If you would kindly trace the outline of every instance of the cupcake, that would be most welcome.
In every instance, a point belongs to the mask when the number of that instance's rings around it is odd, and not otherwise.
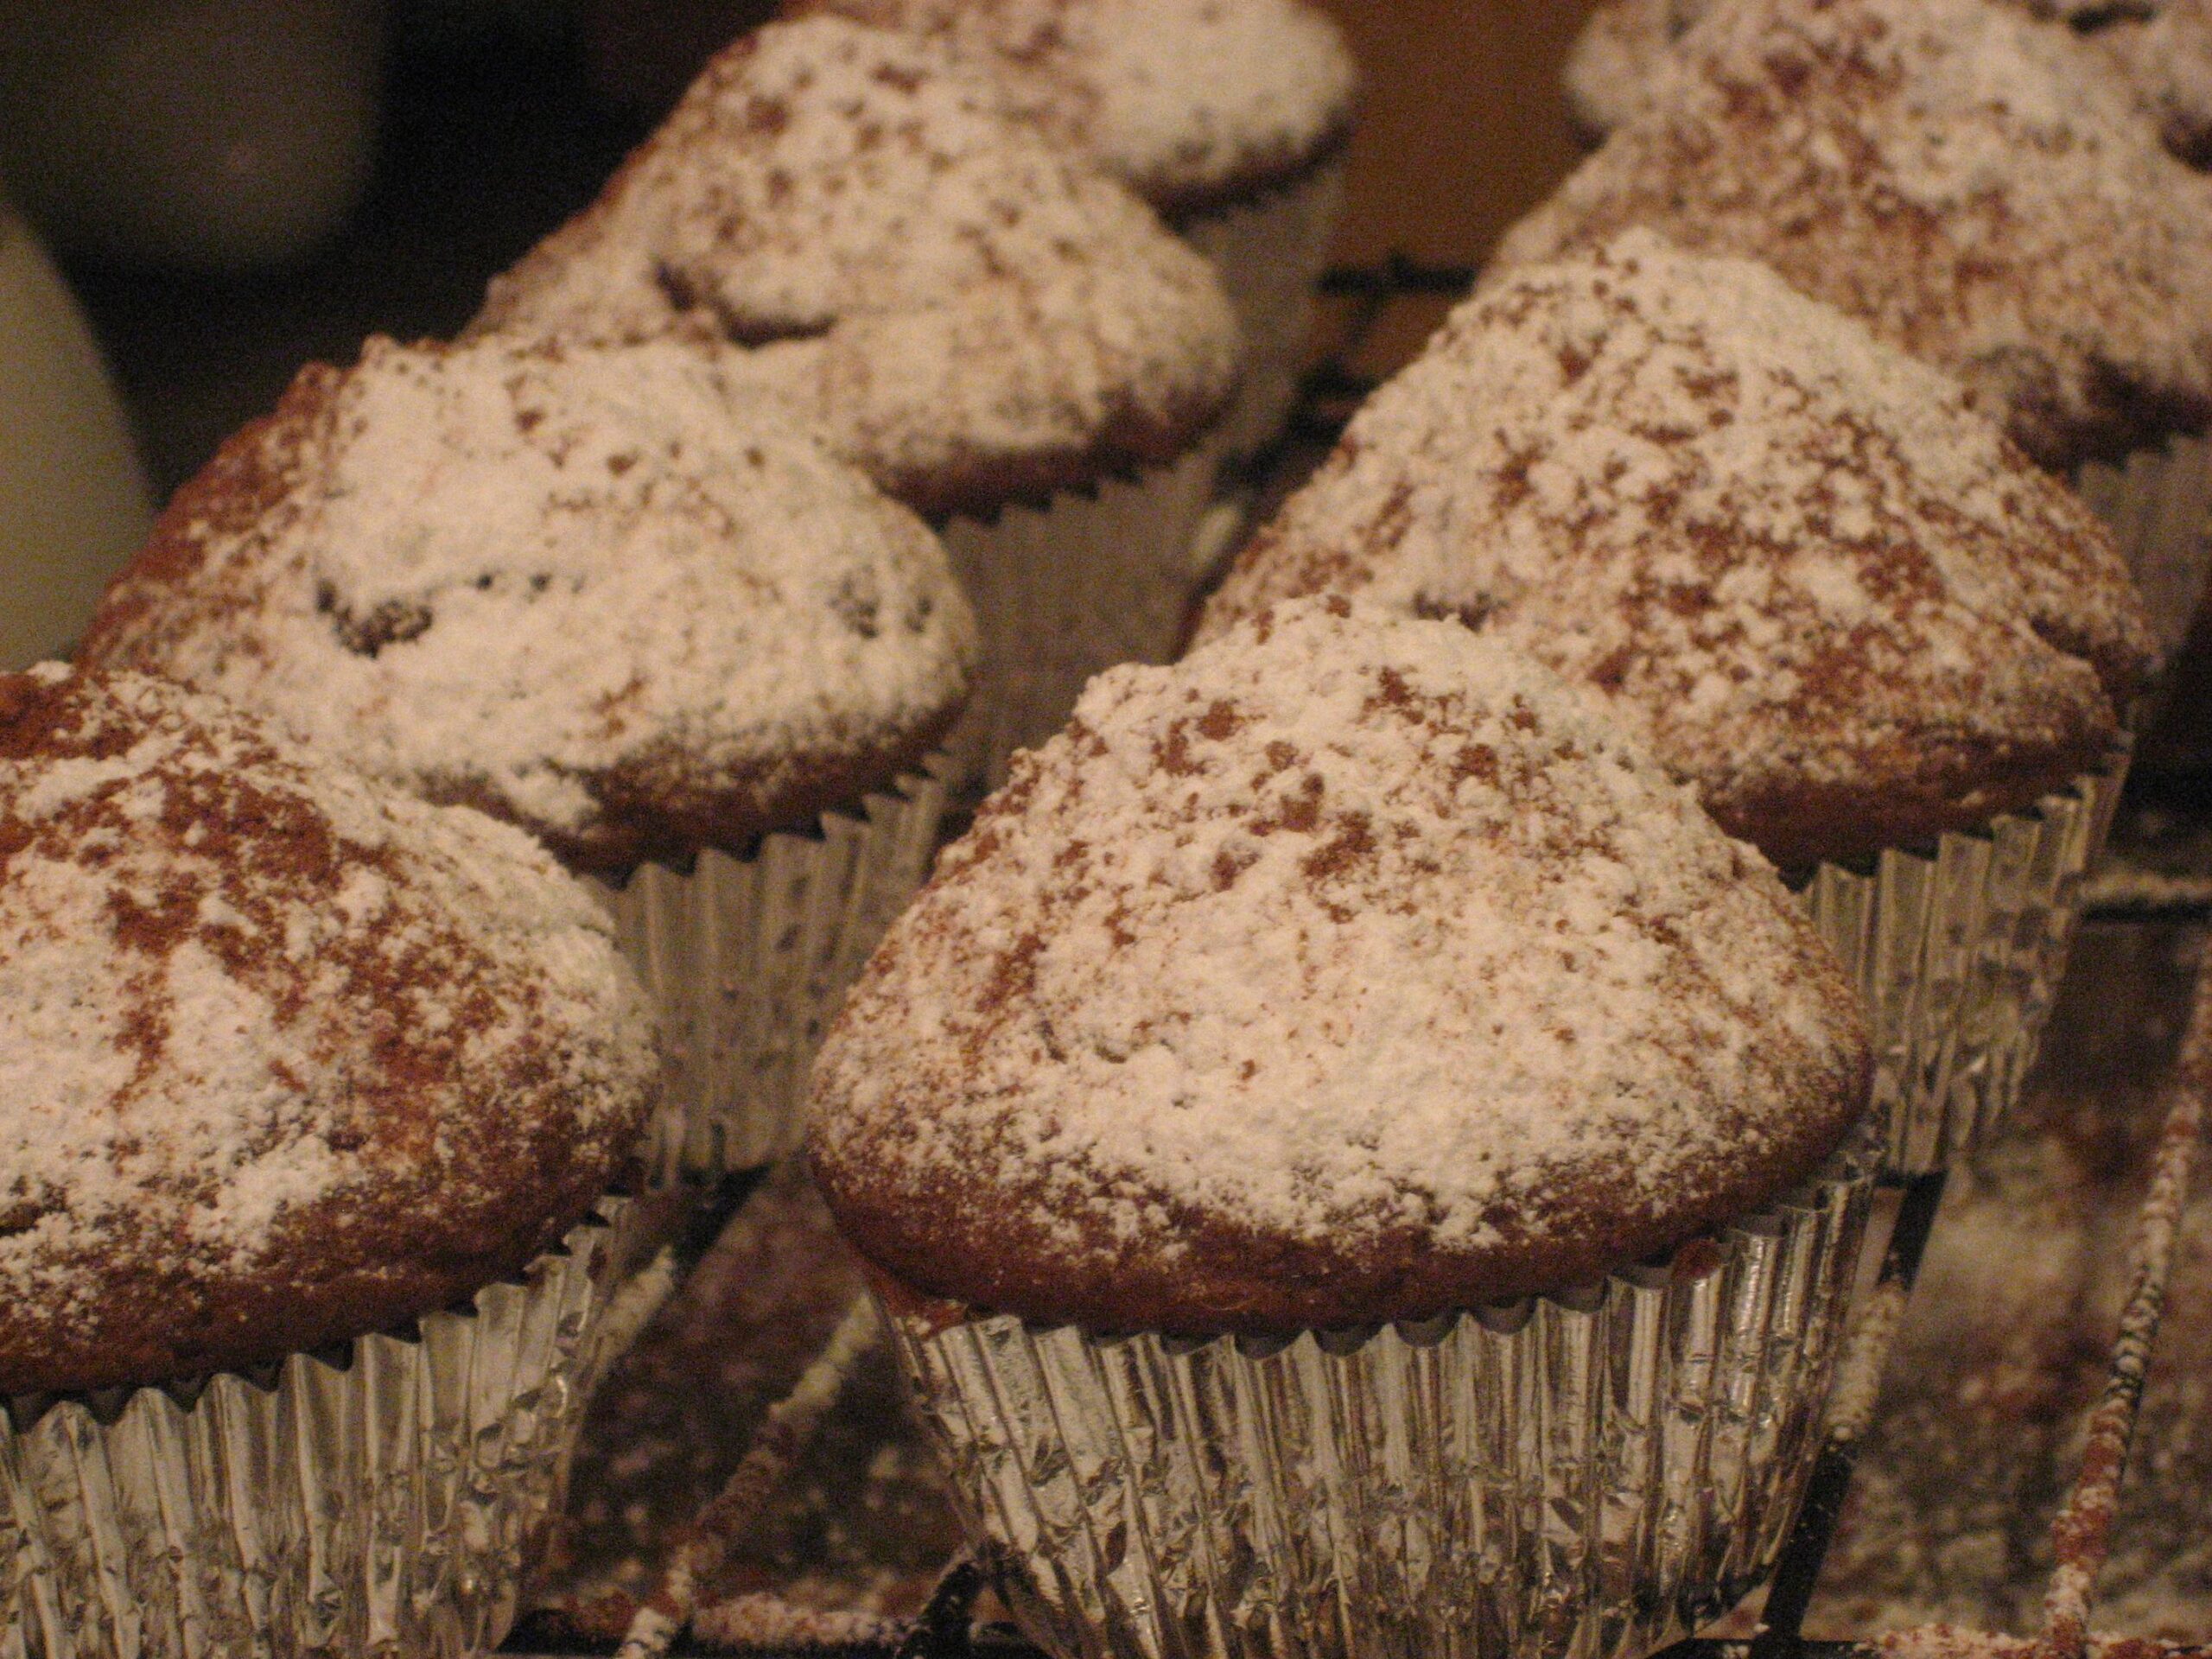
[[[1359,411],[1334,455],[1249,546],[1202,619],[1202,639],[1294,595],[1341,594],[1403,614],[1455,618],[1601,695],[1719,822],[1792,875],[1869,1001],[1889,1160],[1904,1171],[1940,1166],[2015,1100],[2063,969],[2082,874],[2108,822],[2123,768],[2124,719],[2154,664],[2145,620],[2110,537],[2092,513],[1971,409],[1961,387],[1747,261],[1689,255],[1635,230],[1592,256],[1514,269],[1455,313],[1420,358]]]
[[[814,1168],[842,1230],[872,1268],[910,1386],[982,1555],[1027,1632],[1060,1655],[1407,1651],[1555,1654],[1661,1643],[1738,1595],[1779,1547],[1814,1449],[1867,1192],[1845,1151],[1867,1103],[1865,1035],[1848,983],[1764,861],[1719,831],[1592,700],[1465,630],[1317,600],[1269,609],[1172,668],[1122,667],[1094,681],[1065,734],[1024,758],[864,971],[817,1068]],[[1758,1433],[1726,1401],[1759,1401]]]
[[[2201,162],[2212,133],[2212,12],[2204,0],[2131,0],[2122,8],[2104,0],[2005,0],[2036,17],[2064,19],[2092,50],[2107,52],[2132,84],[2139,102],[2160,124],[2169,148],[2187,159]],[[1586,21],[1570,51],[1563,79],[1573,116],[1587,132],[1599,137],[1658,102],[1675,45],[1710,8],[1713,0],[1603,0]]]
[[[979,614],[985,651],[973,718],[952,741],[961,776],[999,776],[1011,748],[1055,730],[1089,674],[1114,661],[1162,658],[1175,645],[1194,583],[1189,550],[1218,463],[1208,440],[1237,384],[1236,325],[1212,272],[1132,194],[1001,108],[995,89],[922,41],[826,16],[766,28],[722,53],[594,205],[495,282],[476,330],[528,340],[632,340],[677,333],[717,350],[726,378],[810,423],[888,493],[936,523]]]
[[[433,801],[469,804],[522,827],[606,890],[631,959],[663,1004],[672,1053],[670,1107],[657,1128],[653,1177],[710,1176],[767,1161],[798,1141],[806,1066],[830,1007],[926,868],[944,798],[928,757],[959,713],[975,650],[972,618],[933,536],[854,470],[720,384],[708,359],[671,340],[613,349],[529,346],[500,340],[416,347],[373,340],[353,368],[309,367],[269,418],[242,431],[176,495],[145,549],[110,588],[84,646],[84,660],[157,672],[273,716],[367,774]]]
[[[1835,0],[1816,7],[1720,0],[1680,43],[1651,106],[1630,121],[1500,245],[1497,269],[1599,247],[1626,226],[1649,225],[1690,249],[1760,258],[1801,290],[1858,317],[1892,343],[1951,372],[2037,462],[2073,481],[2116,531],[2166,648],[2177,644],[2194,611],[2212,537],[2212,448],[2201,437],[2212,410],[2212,182],[2167,152],[2120,72],[2063,26],[1987,0]]]
[[[1351,127],[1357,70],[1341,34],[1323,11],[1302,0],[786,0],[786,13],[836,12],[868,22],[920,32],[945,42],[967,62],[987,65],[1003,83],[1014,110],[1083,150],[1141,195],[1214,264],[1245,336],[1248,370],[1223,441],[1232,457],[1249,457],[1280,435],[1295,402],[1314,320],[1314,301],[1343,202],[1344,145]]]
[[[603,1359],[599,1330],[619,1251],[608,1186],[632,1152],[658,1083],[647,1003],[591,899],[524,835],[468,810],[426,805],[302,753],[236,709],[160,681],[48,665],[0,681],[0,1650],[67,1656],[201,1653],[214,1632],[238,1649],[467,1653],[497,1644],[512,1617],[518,1578],[550,1522],[583,1401]]]

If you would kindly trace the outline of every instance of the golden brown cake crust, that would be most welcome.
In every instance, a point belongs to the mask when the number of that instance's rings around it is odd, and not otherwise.
[[[1494,271],[1592,249],[1630,225],[1649,226],[1692,250],[1761,259],[1803,291],[1864,321],[1884,338],[1958,376],[1980,407],[2042,464],[2059,472],[2202,429],[2212,416],[2212,182],[2169,153],[2120,69],[2063,26],[1986,0],[1824,0],[1780,7],[1766,0],[1720,0],[1679,43],[1652,101],[1500,243]]]
[[[0,1395],[150,1383],[245,1367],[412,1320],[517,1271],[561,1236],[607,1188],[640,1135],[659,1072],[645,1003],[590,899],[523,836],[474,814],[426,806],[302,757],[223,704],[137,675],[92,675],[50,667],[0,679]]]
[[[535,339],[632,340],[678,333],[721,353],[723,374],[805,422],[891,494],[928,517],[979,516],[1183,457],[1228,407],[1242,365],[1236,323],[1211,267],[1132,193],[1007,110],[997,86],[928,41],[826,16],[764,27],[716,57],[664,125],[633,154],[594,204],[494,282],[473,329]]]
[[[522,347],[489,340],[455,348],[372,340],[357,368],[304,370],[272,416],[238,433],[171,502],[143,552],[113,582],[86,639],[84,660],[161,673],[272,715],[367,771],[438,802],[472,805],[529,829],[576,868],[620,869],[648,858],[681,861],[704,846],[741,852],[764,832],[802,827],[913,770],[962,708],[976,649],[973,620],[936,538],[855,472],[734,398],[697,353],[665,340],[615,351]]]
[[[1868,1059],[1857,999],[1795,903],[1752,851],[1728,839],[1580,693],[1465,629],[1306,600],[1268,612],[1171,669],[1120,667],[1092,682],[1067,733],[1026,755],[864,972],[816,1067],[814,1166],[842,1230],[874,1266],[922,1294],[1089,1329],[1278,1333],[1426,1316],[1585,1283],[1763,1206],[1817,1172],[1865,1109]]]
[[[1788,870],[1858,860],[2021,810],[2105,764],[2154,663],[2143,607],[2108,533],[2087,508],[1968,409],[1958,386],[1745,261],[1693,257],[1640,230],[1589,257],[1515,269],[1455,314],[1421,356],[1358,412],[1338,451],[1249,545],[1202,619],[1201,638],[1295,594],[1342,593],[1412,614],[1458,617],[1604,694],[1724,825]]]

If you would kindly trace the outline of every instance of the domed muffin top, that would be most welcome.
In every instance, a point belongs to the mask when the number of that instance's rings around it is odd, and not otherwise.
[[[957,714],[975,653],[974,622],[939,545],[924,525],[804,436],[729,393],[701,355],[671,340],[616,349],[534,347],[490,339],[455,348],[372,340],[353,369],[307,369],[270,418],[244,430],[171,503],[144,552],[116,580],[91,629],[85,658],[159,672],[275,715],[366,771],[435,800],[469,804],[527,827],[577,866],[616,867],[714,845],[734,849],[891,780],[924,753]]]
[[[2006,0],[2033,16],[2063,18],[2081,35],[2088,50],[2109,50],[2152,113],[2166,125],[2168,146],[2190,156],[2203,143],[2212,114],[2212,18],[2203,0]],[[1591,130],[1602,134],[1658,100],[1673,46],[1705,14],[1713,0],[1601,0],[1573,43],[1564,78],[1574,115]]]
[[[682,330],[728,346],[727,372],[794,410],[893,494],[925,513],[979,512],[1179,455],[1217,416],[1235,388],[1241,353],[1235,322],[1211,269],[1129,192],[1007,111],[995,83],[918,38],[823,16],[764,28],[723,51],[593,205],[494,283],[476,330],[618,341]]]
[[[1077,143],[1116,176],[1169,215],[1213,207],[1293,177],[1341,142],[1351,123],[1357,73],[1341,34],[1324,12],[1302,0],[787,0],[786,13],[834,12],[882,27],[909,29],[949,43],[966,61],[986,61],[1006,83],[1016,110]]]
[[[816,1171],[847,1235],[872,1262],[914,1290],[1029,1318],[1100,1329],[1275,1332],[1418,1317],[1586,1282],[1759,1206],[1808,1178],[1846,1135],[1866,1102],[1866,1044],[1854,997],[1824,945],[1758,855],[1728,838],[1584,696],[1503,647],[1448,625],[1385,617],[1332,600],[1287,603],[1168,668],[1122,666],[1094,679],[1065,734],[1025,756],[866,969],[823,1052],[815,1080]]]
[[[1409,613],[1457,617],[1600,691],[1727,827],[1787,868],[1848,859],[2023,808],[2103,761],[2153,662],[2142,605],[2106,531],[2086,508],[1968,408],[1957,385],[1748,262],[1690,256],[1637,230],[1588,257],[1518,269],[1455,313],[1416,361],[1370,400],[1321,471],[1256,535],[1210,606],[1202,633],[1291,594],[1342,592]]]
[[[2109,53],[2159,126],[2167,148],[2200,169],[2212,162],[2212,0],[2160,0],[2148,16],[2113,16],[2088,38],[2096,47]]]
[[[1500,244],[1495,271],[1600,245],[1627,225],[1648,224],[1694,250],[1759,257],[1802,290],[1865,321],[1886,339],[1959,376],[1977,404],[2044,465],[2059,470],[2202,427],[2212,414],[2212,182],[2168,153],[2119,70],[2065,29],[1988,0],[1823,0],[1785,8],[1758,0],[1721,0],[1681,41],[1654,106],[1628,123]]]
[[[0,678],[0,1395],[154,1382],[236,1368],[389,1326],[442,1306],[524,1265],[583,1215],[634,1147],[658,1084],[658,1064],[644,1000],[590,898],[523,835],[470,811],[424,805],[294,750],[227,705],[144,677],[46,667]]]

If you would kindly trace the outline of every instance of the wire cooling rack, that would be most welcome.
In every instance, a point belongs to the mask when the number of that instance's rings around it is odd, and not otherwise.
[[[2028,1638],[1936,1624],[1892,1632],[1864,1643],[1808,1639],[1802,1632],[1865,1444],[1885,1363],[1928,1248],[1947,1182],[1942,1173],[1897,1179],[1889,1188],[1895,1221],[1840,1366],[1829,1426],[1798,1518],[1768,1587],[1756,1633],[1742,1639],[1691,1638],[1668,1650],[1667,1659],[2212,1659],[2212,1646],[2100,1638],[2092,1632],[2094,1586],[2109,1554],[2122,1484],[2175,1263],[2184,1205],[2202,1140],[2212,1075],[2212,970],[2199,975],[2178,1056],[2158,1096],[2163,1124],[2152,1152],[2149,1186],[2134,1217],[2129,1289],[2074,1478],[2051,1530],[2052,1570],[2038,1635]],[[712,1651],[808,1659],[1041,1659],[1016,1629],[980,1618],[988,1575],[966,1556],[946,1567],[918,1617],[905,1619],[797,1611],[757,1620],[753,1640],[702,1647],[686,1636],[700,1590],[783,1481],[880,1333],[871,1303],[852,1303],[796,1386],[773,1405],[726,1485],[683,1531],[619,1645],[550,1644],[523,1630],[510,1654],[617,1653],[625,1659]],[[1376,266],[1332,270],[1323,286],[1336,311],[1332,353],[1310,373],[1289,432],[1240,482],[1257,499],[1318,458],[1375,383],[1352,366],[1390,308],[1408,300],[1458,296],[1471,285],[1473,270],[1393,256]],[[2092,881],[2088,918],[2107,922],[2212,924],[2212,877],[2120,867]],[[2177,784],[2184,817],[2211,819],[2212,788],[2186,779]]]
[[[2040,1636],[2020,1639],[1939,1626],[1896,1632],[1867,1644],[1806,1640],[1801,1633],[1851,1481],[1894,1322],[1919,1270],[1946,1184],[1941,1173],[1896,1183],[1896,1217],[1880,1270],[1843,1363],[1830,1422],[1802,1511],[1769,1587],[1759,1631],[1745,1641],[1693,1639],[1669,1649],[1669,1659],[1836,1659],[1878,1652],[1892,1659],[2212,1659],[2212,1647],[2094,1638],[2091,1618],[2095,1582],[2109,1553],[2120,1491],[2176,1260],[2183,1212],[2204,1135],[2207,1093],[2212,1090],[2212,971],[2201,975],[2179,1056],[2162,1093],[2163,1123],[2152,1151],[2150,1185],[2134,1218],[2130,1290],[2112,1347],[2102,1393],[2091,1411],[2077,1474],[2052,1529],[2054,1561]],[[676,1550],[618,1651],[622,1659],[653,1659],[694,1651],[682,1640],[697,1591],[794,1462],[879,1331],[871,1303],[855,1301],[796,1387],[773,1407],[737,1471]],[[751,1652],[815,1659],[1032,1659],[1036,1653],[1011,1626],[976,1620],[987,1575],[964,1557],[947,1569],[918,1617],[907,1620],[798,1615]]]

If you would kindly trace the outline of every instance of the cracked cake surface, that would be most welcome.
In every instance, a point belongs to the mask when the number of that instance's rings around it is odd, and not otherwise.
[[[75,671],[52,664],[0,678],[0,1395],[161,1382],[239,1367],[394,1325],[465,1298],[550,1247],[607,1190],[635,1145],[658,1086],[658,1061],[643,996],[589,896],[524,835],[472,811],[418,802],[312,756],[219,701],[137,674]]]
[[[715,846],[729,850],[890,784],[939,737],[962,707],[976,650],[974,620],[937,540],[923,524],[780,417],[719,381],[707,359],[671,340],[613,349],[525,346],[490,338],[457,347],[372,340],[354,368],[309,367],[269,418],[240,432],[171,502],[144,551],[111,584],[86,640],[86,659],[156,671],[273,715],[365,770],[435,799],[473,804],[530,829],[577,867],[613,868]]]
[[[2024,808],[2104,760],[2153,664],[2142,607],[2107,533],[2087,508],[1969,409],[1957,385],[1746,261],[1692,256],[1639,229],[1591,256],[1516,269],[1457,310],[1421,355],[1361,409],[1336,452],[1251,542],[1207,609],[1201,638],[1287,596],[1336,592],[1408,613],[1455,617],[1602,693],[1725,824],[1787,868],[1854,858]]]
[[[1587,1282],[1775,1199],[1813,1174],[1853,1127],[1867,1098],[1862,1017],[1840,969],[1764,860],[1720,831],[1587,696],[1497,644],[1447,624],[1389,617],[1336,599],[1287,602],[1167,668],[1122,666],[1093,681],[1066,732],[1026,756],[868,965],[816,1070],[815,1171],[847,1236],[881,1272],[920,1294],[1090,1329],[1276,1332],[1419,1317]]]
[[[1218,417],[1235,390],[1241,365],[1236,325],[1211,268],[1132,193],[1007,109],[995,82],[964,69],[932,42],[833,16],[765,26],[724,50],[591,206],[493,283],[474,329],[530,337],[626,340],[681,334],[719,353],[725,374],[791,410],[897,498],[930,516],[977,514],[1180,457]]]
[[[1720,0],[1679,43],[1659,94],[1501,241],[1493,272],[1600,245],[1625,226],[1646,224],[1695,251],[1758,257],[1803,291],[1863,320],[1887,340],[1951,372],[2040,463],[2060,471],[2201,429],[2212,415],[2212,181],[2171,154],[2119,68],[2059,24],[1988,0],[1823,0],[1783,8],[1762,0]]]
[[[880,27],[907,29],[947,44],[966,61],[988,63],[1009,91],[1012,109],[1062,135],[1169,216],[1205,210],[1287,181],[1332,151],[1348,134],[1357,72],[1340,32],[1325,13],[1301,0],[786,0],[786,14],[836,13]]]

